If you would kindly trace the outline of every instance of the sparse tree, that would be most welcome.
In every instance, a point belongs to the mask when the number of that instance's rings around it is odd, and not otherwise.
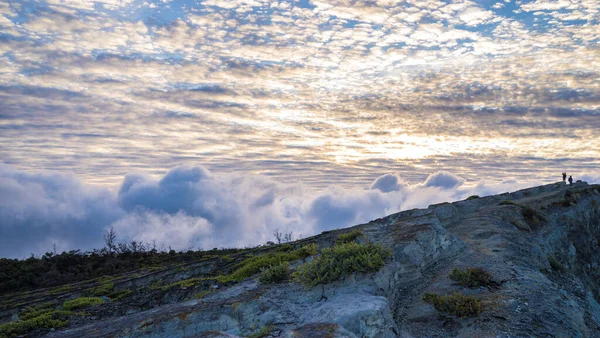
[[[117,246],[116,239],[117,237],[116,232],[112,226],[109,229],[104,232],[104,240],[109,253],[109,254],[113,255],[111,254],[116,250]]]
[[[287,233],[285,233],[284,238],[284,242],[291,242],[293,239],[293,230],[291,230]]]
[[[137,241],[133,240],[130,243],[130,247],[132,252],[134,253],[138,253],[136,252],[141,251],[140,248],[141,247],[143,243],[138,243]]]
[[[289,242],[291,242],[293,239],[293,230],[291,230],[287,233],[280,232],[279,229],[275,229],[273,232],[273,234],[278,244]]]
[[[277,242],[277,244],[281,244],[283,239],[283,233],[280,232],[279,229],[275,229],[273,232],[273,234]]]

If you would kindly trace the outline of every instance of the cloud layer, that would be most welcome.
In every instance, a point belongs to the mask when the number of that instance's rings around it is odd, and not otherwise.
[[[241,0],[221,1],[83,1],[35,0],[0,2],[0,159],[27,171],[42,168],[74,172],[88,182],[113,185],[132,169],[157,174],[177,165],[201,162],[212,171],[264,174],[285,180],[300,179],[310,187],[368,185],[382,172],[399,172],[408,183],[423,182],[428,173],[444,168],[469,180],[528,179],[553,175],[564,170],[592,171],[600,152],[600,93],[597,85],[600,80],[600,6],[597,0],[418,1],[313,0],[291,1]]]
[[[125,176],[118,192],[83,184],[73,174],[41,172],[26,173],[5,165],[0,165],[0,257],[19,257],[51,251],[53,244],[60,250],[99,248],[103,246],[102,234],[110,225],[117,231],[119,241],[156,241],[156,245],[175,249],[255,246],[274,239],[272,234],[275,229],[285,233],[293,231],[294,237],[304,237],[332,229],[345,227],[369,221],[402,210],[428,206],[433,203],[463,199],[473,194],[484,195],[514,190],[540,183],[540,181],[492,183],[479,182],[467,186],[462,178],[447,172],[432,173],[423,183],[408,185],[395,174],[385,174],[374,180],[370,187],[348,188],[333,186],[320,190],[309,189],[301,184],[283,184],[265,176],[251,175],[242,176],[210,172],[202,167],[182,166],[173,168],[159,178],[135,174]]]

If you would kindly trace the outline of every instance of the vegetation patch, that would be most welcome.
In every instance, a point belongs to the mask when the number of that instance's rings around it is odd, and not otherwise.
[[[91,296],[95,297],[104,296],[109,294],[113,292],[114,288],[114,283],[110,282],[109,283],[105,283],[100,286],[99,287],[84,291],[83,294],[86,296]]]
[[[267,269],[263,270],[259,278],[259,282],[263,284],[278,283],[283,282],[289,279],[290,273],[290,266],[289,262],[283,262],[276,265],[271,266]]]
[[[234,267],[236,270],[231,274],[223,276],[218,276],[217,280],[222,283],[240,281],[250,277],[262,271],[263,269],[283,263],[306,258],[317,253],[317,245],[313,243],[290,252],[273,252],[258,256],[249,257]]]
[[[65,326],[69,324],[68,318],[73,314],[69,311],[52,311],[44,312],[34,317],[27,316],[26,319],[22,319],[6,323],[0,325],[0,337],[12,338],[27,335],[37,331],[46,331],[52,329],[52,328],[57,329]],[[33,311],[29,313],[33,316]]]
[[[479,315],[484,309],[481,300],[473,296],[456,293],[449,295],[441,295],[429,293],[424,293],[422,300],[435,306],[436,310],[461,317],[473,317]]]
[[[95,305],[104,303],[104,302],[101,298],[97,297],[81,297],[72,300],[66,301],[63,304],[63,310],[69,311],[88,307]]]
[[[499,205],[518,205],[517,203],[511,200],[505,200],[501,202],[500,201]]]
[[[51,291],[52,294],[55,295],[63,293],[71,292],[72,290],[72,286],[68,284],[67,284],[60,287],[56,288]]]
[[[54,311],[54,307],[52,303],[49,302],[34,306],[30,306],[22,310],[19,314],[19,319],[22,320],[26,320],[31,319],[37,317],[46,313],[52,312]]]
[[[336,244],[341,244],[353,242],[358,238],[363,236],[363,233],[359,230],[355,230],[350,232],[349,233],[341,234],[337,237]]]
[[[361,245],[353,242],[335,245],[334,247],[322,249],[320,255],[311,261],[299,266],[297,270],[294,274],[295,278],[306,286],[314,286],[320,284],[325,284],[342,278],[354,272],[374,272],[379,270],[385,263],[385,259],[391,256],[391,251],[378,245]]]
[[[548,261],[553,271],[564,272],[567,270],[555,257],[548,255],[550,256],[547,256]]]
[[[471,195],[473,196],[469,196],[466,200],[472,200],[480,198],[478,195]]]
[[[166,290],[170,289],[174,287],[184,288],[188,288],[195,287],[201,284],[202,281],[207,280],[203,278],[190,278],[188,279],[181,280],[164,286],[158,286],[158,285],[153,289],[159,289]]]
[[[196,298],[199,299],[200,299],[211,293],[213,293],[215,290],[212,288],[207,288],[209,289],[200,292],[195,295]]]
[[[116,291],[111,293],[107,295],[110,299],[112,301],[118,301],[131,295],[133,292],[130,290],[125,289],[125,290]]]
[[[263,338],[269,336],[271,332],[273,329],[272,325],[265,325],[259,330],[249,335],[248,338]]]
[[[475,288],[482,286],[486,287],[492,285],[492,276],[485,270],[481,268],[468,268],[465,270],[461,270],[456,268],[451,271],[448,277],[464,287]]]

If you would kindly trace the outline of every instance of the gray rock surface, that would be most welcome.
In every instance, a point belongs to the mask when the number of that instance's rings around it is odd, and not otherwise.
[[[182,301],[174,298],[168,303],[118,316],[105,315],[99,319],[75,323],[69,328],[50,333],[47,337],[240,337],[255,334],[265,327],[269,327],[269,336],[286,337],[562,337],[600,337],[600,186],[581,183],[570,186],[558,183],[504,194],[430,206],[426,209],[409,210],[355,227],[363,232],[369,240],[392,249],[394,257],[379,272],[371,274],[356,274],[334,283],[307,289],[297,283],[262,285],[252,278],[231,286],[225,286],[201,299]],[[479,297],[483,301],[485,309],[478,317],[462,318],[440,312],[422,300],[423,292],[442,294],[458,292]],[[493,286],[470,289],[458,285],[447,277],[452,268],[482,267],[493,276]],[[336,234],[349,231],[344,229],[303,240],[325,246],[333,244]],[[564,271],[553,270],[548,257],[554,258],[564,267]]]

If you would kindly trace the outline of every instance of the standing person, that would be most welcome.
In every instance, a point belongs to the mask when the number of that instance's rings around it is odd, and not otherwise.
[[[564,172],[562,173],[563,181],[564,182],[566,182],[566,178],[567,174]]]
[[[574,184],[573,183],[573,181],[572,176],[569,176],[568,180],[570,185]]]

